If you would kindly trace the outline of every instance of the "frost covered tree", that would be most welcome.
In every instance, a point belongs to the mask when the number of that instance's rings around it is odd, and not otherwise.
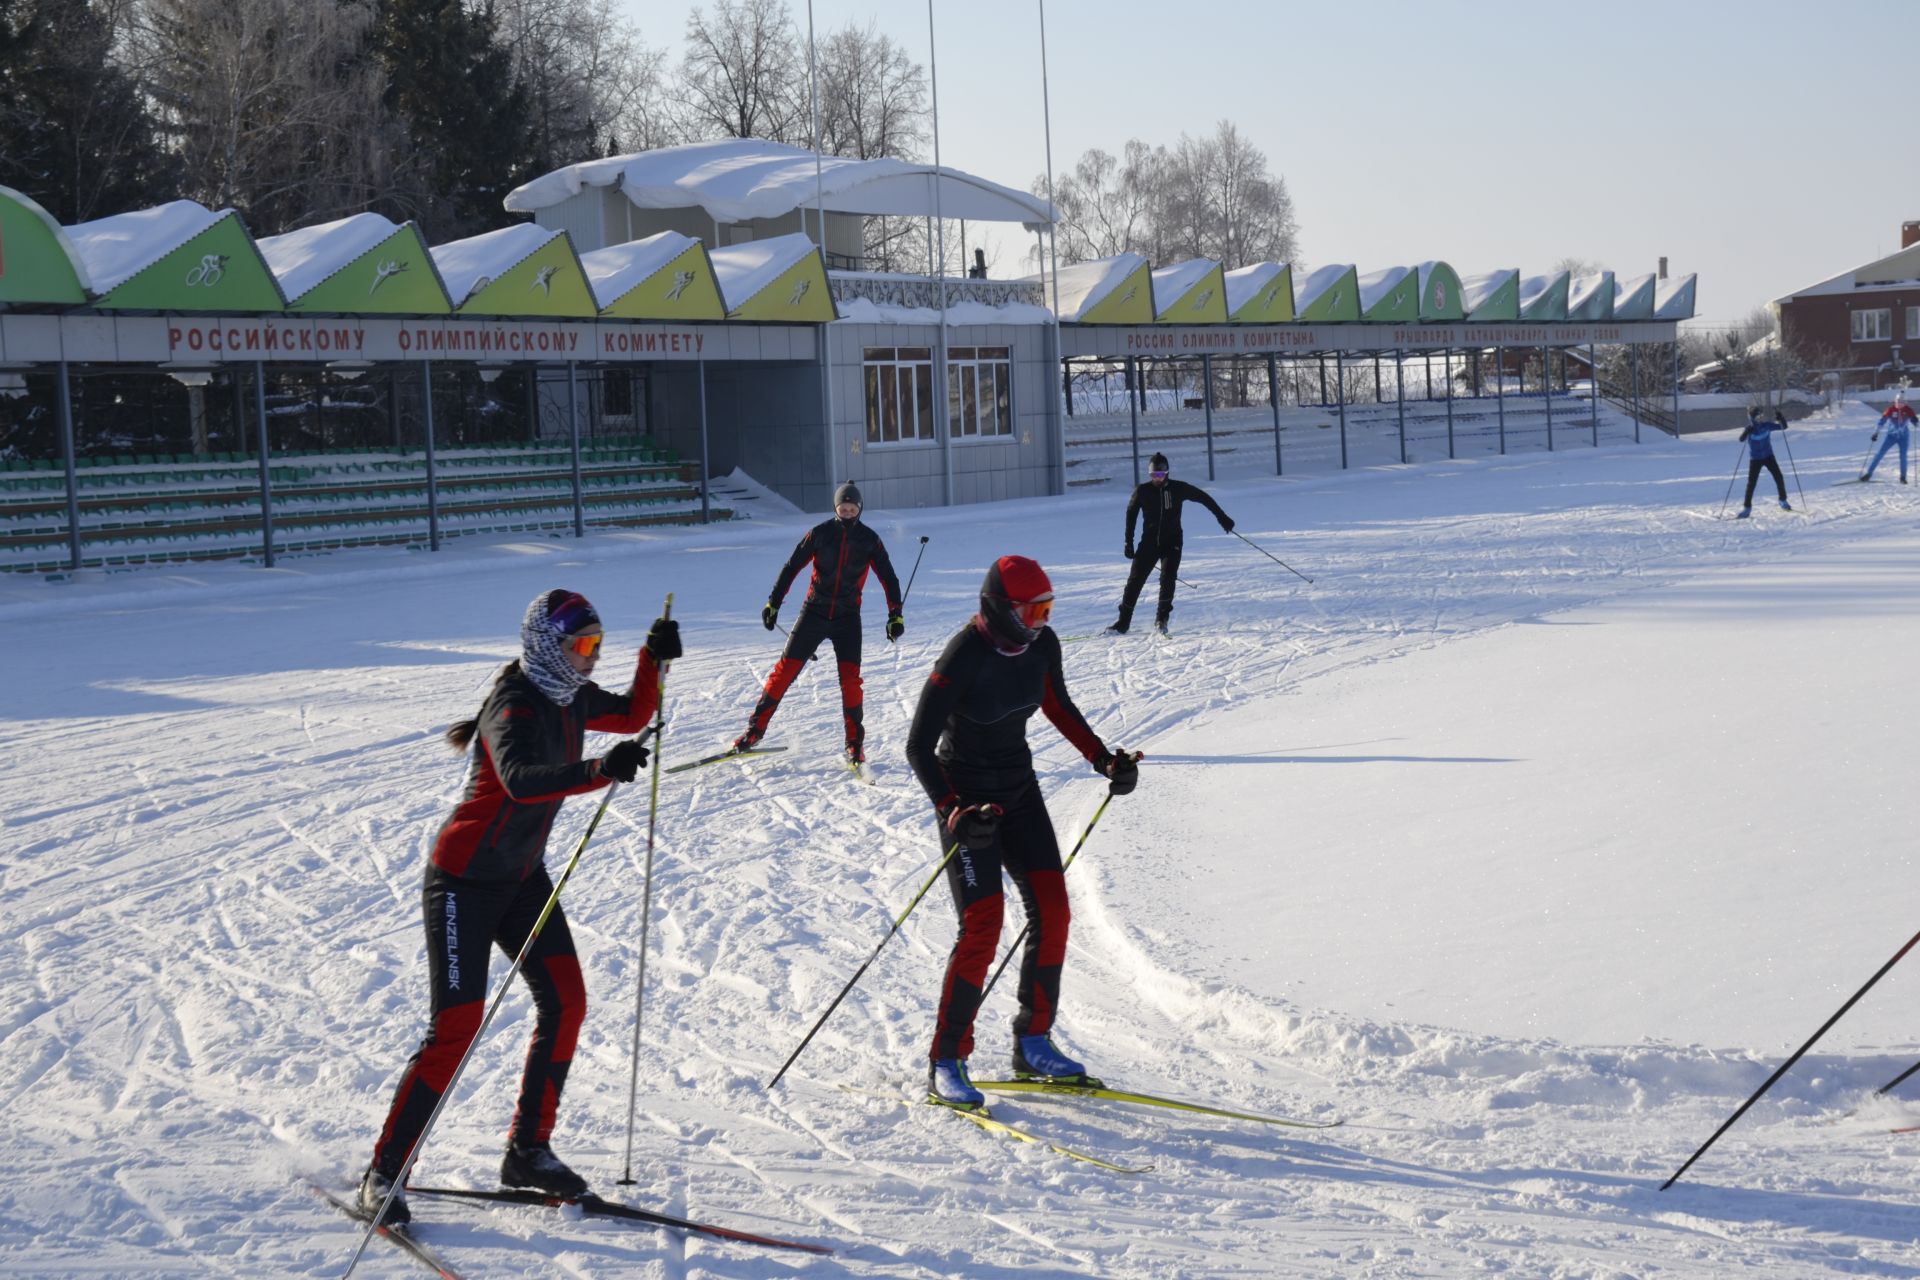
[[[141,64],[161,128],[181,166],[180,194],[213,206],[240,208],[257,235],[359,210],[385,187],[379,69],[366,52],[376,9],[366,0],[146,0],[131,34],[130,49]]]
[[[511,59],[514,78],[526,95],[531,169],[536,173],[616,151],[641,151],[668,145],[677,138],[665,111],[664,75],[665,51],[649,47],[611,0],[493,0],[497,39]]]
[[[804,144],[810,135],[804,51],[784,0],[715,0],[711,10],[697,8],[689,15],[675,95],[683,113],[683,131],[688,138],[739,137]]]
[[[83,221],[174,198],[175,168],[159,141],[137,77],[113,59],[121,6],[91,0],[0,0],[0,182],[28,194],[64,223]]]

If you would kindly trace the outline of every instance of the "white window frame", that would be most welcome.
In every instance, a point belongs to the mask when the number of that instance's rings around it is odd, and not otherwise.
[[[871,448],[927,447],[936,443],[932,349],[924,347],[864,348],[862,371],[862,395],[866,420],[865,445]],[[886,406],[877,399],[884,390],[890,392],[893,421],[887,422]],[[924,386],[924,398],[916,393]],[[890,426],[895,434],[887,439]],[[907,384],[903,396],[902,382]]]
[[[1011,348],[1006,346],[953,347],[949,351],[948,409],[950,434],[955,443],[1011,441],[1014,437]],[[986,387],[990,396],[983,401],[979,388]],[[975,389],[970,403],[967,396],[967,387]]]
[[[1852,343],[1869,343],[1892,341],[1892,308],[1859,308],[1852,311],[1850,320],[1851,338]],[[1866,332],[1870,326],[1862,322],[1869,318],[1877,318],[1875,323],[1871,325],[1873,332]]]
[[[1906,308],[1905,337],[1909,340],[1920,339],[1920,306],[1910,306]]]

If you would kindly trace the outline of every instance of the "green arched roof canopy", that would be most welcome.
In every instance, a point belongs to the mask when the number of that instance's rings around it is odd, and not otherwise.
[[[1194,259],[1151,272],[1157,323],[1202,324],[1225,323],[1228,319],[1224,275],[1219,262],[1203,259]]]
[[[288,311],[302,313],[449,315],[453,309],[424,239],[414,222],[397,225],[377,214],[365,213],[259,241],[259,247],[289,299]]]
[[[1306,323],[1357,322],[1360,318],[1360,294],[1356,269],[1350,264],[1329,264],[1308,273],[1304,278],[1295,278],[1295,299],[1299,322]]]
[[[1616,281],[1613,317],[1616,321],[1644,321],[1653,319],[1654,296],[1656,277],[1652,272],[1623,281]]]
[[[581,258],[603,315],[616,318],[682,320],[721,320],[728,312],[708,252],[701,241],[670,229],[647,238],[592,250]]]
[[[1361,318],[1369,323],[1407,323],[1418,319],[1418,274],[1406,267],[1398,265],[1358,276]]]
[[[599,310],[568,233],[523,223],[431,248],[432,258],[458,314],[465,316],[536,316],[558,318],[594,318]]]
[[[1223,273],[1229,317],[1232,322],[1272,324],[1292,322],[1295,318],[1293,286],[1291,268],[1288,264],[1259,263]]]
[[[37,203],[10,188],[0,187],[0,306],[27,304],[56,304],[79,305],[86,301],[85,276],[72,244],[56,220]]]
[[[1417,307],[1421,322],[1456,321],[1466,318],[1460,278],[1450,265],[1442,261],[1429,261],[1419,265],[1417,272],[1419,283]]]
[[[284,310],[284,298],[238,214],[234,210],[211,211],[191,201],[181,201],[69,227],[68,236],[85,266],[97,308],[115,310],[198,312],[274,313]]]
[[[1460,283],[1465,319],[1472,322],[1515,321],[1519,319],[1519,274],[1517,269],[1506,269],[1463,278]]]
[[[1550,322],[1562,322],[1566,320],[1570,275],[1565,270],[1547,275],[1522,278],[1520,285],[1520,318],[1527,321]]]
[[[1569,286],[1567,317],[1570,322],[1591,323],[1607,322],[1613,318],[1615,284],[1614,275],[1610,270],[1573,278]]]

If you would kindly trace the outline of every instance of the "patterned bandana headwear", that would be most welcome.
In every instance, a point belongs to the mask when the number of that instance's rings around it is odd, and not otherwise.
[[[523,649],[521,659],[522,668],[537,687],[558,705],[567,706],[590,678],[575,670],[565,656],[563,642],[569,637],[600,624],[599,615],[581,594],[561,589],[556,589],[537,596],[527,608],[521,630]]]

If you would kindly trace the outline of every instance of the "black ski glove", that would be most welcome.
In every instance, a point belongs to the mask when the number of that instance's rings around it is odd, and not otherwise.
[[[1135,555],[1135,549],[1133,541],[1129,540],[1125,544],[1124,552],[1125,558],[1131,560]]]
[[[1230,517],[1222,516],[1220,520],[1220,524],[1223,531],[1230,534],[1234,531],[1235,523]]]
[[[1870,436],[1870,443],[1877,443],[1878,437],[1878,433],[1877,431]]]
[[[1784,416],[1783,412],[1776,410],[1774,417],[1777,424],[1783,428],[1787,426],[1787,422]]]
[[[599,771],[603,776],[625,783],[632,783],[641,769],[645,768],[649,759],[649,752],[639,739],[628,739],[617,744],[599,760]]]
[[[1094,760],[1095,769],[1110,780],[1109,794],[1118,796],[1130,794],[1137,786],[1139,774],[1138,763],[1144,753],[1113,752],[1104,750]]]
[[[650,629],[644,646],[652,655],[657,663],[666,663],[679,659],[683,654],[678,623],[671,619],[663,617],[655,620]]]
[[[775,630],[779,607],[770,600],[763,605],[762,616],[764,630],[770,631]]]
[[[998,821],[1004,812],[1000,805],[990,804],[963,806],[956,803],[945,815],[945,827],[954,840],[972,852],[991,847],[997,838]]]
[[[890,642],[895,642],[904,634],[905,626],[903,614],[898,610],[889,615],[886,625],[886,636]]]

